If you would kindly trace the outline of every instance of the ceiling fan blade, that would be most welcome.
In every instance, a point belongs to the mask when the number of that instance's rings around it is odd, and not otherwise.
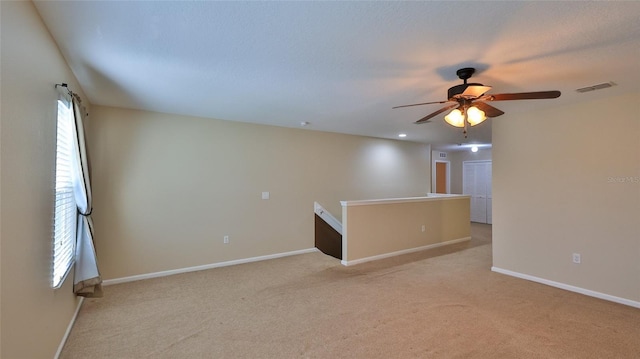
[[[561,95],[561,91],[541,91],[539,92],[511,93],[503,94],[495,94],[486,96],[481,100],[492,101],[520,100],[531,99],[548,99],[557,98]]]
[[[494,107],[483,102],[474,102],[473,105],[484,112],[485,112],[486,117],[493,118],[493,117],[497,117],[504,114],[504,112]]]
[[[451,101],[433,101],[435,102],[418,103],[416,104],[404,105],[392,107],[392,109],[396,109],[399,108],[417,106],[431,104],[441,104],[446,103]]]
[[[463,97],[467,97],[476,98],[481,96],[485,93],[491,89],[491,87],[489,86],[477,85],[469,85],[464,91],[461,95]]]
[[[459,103],[457,103],[444,107],[437,111],[430,114],[415,122],[413,123],[418,124],[424,123],[428,121],[432,118],[446,111],[455,107],[459,107]]]

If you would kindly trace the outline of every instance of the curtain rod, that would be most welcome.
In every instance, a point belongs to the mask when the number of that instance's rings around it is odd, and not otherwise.
[[[70,96],[73,96],[74,93],[69,89],[67,84],[65,83],[61,83],[59,84],[55,84],[55,88],[62,87],[65,89]]]
[[[77,102],[82,102],[81,98],[75,93],[69,89],[68,84],[64,83],[59,83],[61,84],[55,84],[55,88],[62,87],[66,90],[69,95],[76,98],[79,101]]]
[[[71,97],[76,99],[82,110],[85,114],[85,117],[89,115],[84,106],[82,106],[82,100],[78,94],[70,90],[67,83],[58,83],[60,84],[55,84],[55,88],[61,87],[64,88]]]

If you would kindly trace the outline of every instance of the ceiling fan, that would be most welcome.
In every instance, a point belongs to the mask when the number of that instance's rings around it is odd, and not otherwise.
[[[497,117],[505,113],[504,112],[486,103],[492,101],[500,101],[534,99],[548,99],[557,98],[561,95],[561,91],[547,91],[499,94],[489,95],[485,93],[492,88],[478,83],[467,83],[467,81],[475,72],[475,68],[464,68],[457,70],[456,74],[465,83],[448,88],[448,100],[420,103],[393,107],[393,109],[431,104],[447,104],[446,106],[430,114],[415,122],[417,124],[426,123],[432,118],[451,109],[453,109],[449,114],[444,117],[445,121],[449,124],[455,127],[464,128],[465,139],[467,132],[467,125],[474,126],[482,122],[487,118]]]

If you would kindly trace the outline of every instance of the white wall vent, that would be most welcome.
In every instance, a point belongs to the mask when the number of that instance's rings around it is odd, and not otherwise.
[[[608,83],[603,83],[595,85],[577,89],[576,91],[580,93],[583,93],[602,89],[609,88],[615,85],[615,83],[611,82],[606,82]]]

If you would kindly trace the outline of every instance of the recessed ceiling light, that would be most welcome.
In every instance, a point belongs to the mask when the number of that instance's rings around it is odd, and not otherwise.
[[[398,135],[398,137],[403,138],[407,136],[407,134],[403,133],[402,133]]]

